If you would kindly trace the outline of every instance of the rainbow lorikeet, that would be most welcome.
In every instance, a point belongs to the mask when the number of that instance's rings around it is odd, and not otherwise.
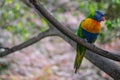
[[[100,22],[105,20],[105,16],[104,18],[105,15],[100,11],[98,10],[88,15],[88,17],[84,20],[83,20],[79,26],[78,30],[77,31],[77,36],[78,36],[86,40],[88,41],[86,42],[93,43],[96,41],[96,40],[101,28]],[[76,74],[77,70],[80,66],[84,55],[86,51],[86,48],[78,44],[77,43],[77,47],[76,51],[77,53],[74,65],[75,71]]]

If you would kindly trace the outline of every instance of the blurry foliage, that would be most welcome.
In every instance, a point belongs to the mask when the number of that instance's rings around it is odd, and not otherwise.
[[[28,39],[32,35],[38,32],[44,31],[47,27],[47,22],[42,17],[36,16],[34,12],[32,10],[30,11],[28,7],[20,1],[16,0],[6,0],[4,5],[1,7],[0,8],[0,28],[4,30],[4,29],[9,31],[13,36],[12,38],[15,39],[15,38],[19,38],[20,42],[21,41]],[[35,24],[34,22],[37,20],[37,21]],[[41,21],[39,19],[40,17]],[[43,25],[43,26],[40,25],[44,24]],[[37,24],[40,23],[42,24]],[[43,27],[45,28],[42,28]]]
[[[120,4],[120,0],[39,0],[42,1],[45,7],[53,13],[56,18],[57,18],[60,22],[62,18],[58,17],[59,13],[70,12],[72,15],[77,16],[79,15],[74,12],[77,11],[83,13],[86,17],[88,14],[88,13],[92,12],[98,9],[99,10],[101,10],[105,12],[107,20],[105,23],[106,27],[103,27],[99,37],[98,41],[102,43],[106,42],[110,42],[112,40],[117,36],[119,36],[120,38],[120,8],[119,10]],[[38,32],[42,32],[42,31],[46,30],[46,29],[48,25],[47,21],[43,18],[35,15],[36,14],[32,12],[34,11],[30,9],[20,1],[14,0],[6,0],[4,6],[0,7],[0,27],[9,31],[14,35],[20,38],[20,40],[24,40],[29,38],[32,35]]]

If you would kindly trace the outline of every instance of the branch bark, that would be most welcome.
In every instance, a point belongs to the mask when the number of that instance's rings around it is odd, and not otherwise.
[[[0,57],[7,55],[16,51],[20,50],[33,44],[37,42],[45,37],[52,36],[59,36],[63,38],[65,40],[75,48],[76,48],[76,42],[69,37],[62,33],[57,29],[54,27],[49,27],[51,28],[42,33],[40,33],[36,36],[32,38],[27,41],[15,46],[0,53]],[[103,57],[96,54],[92,54],[94,53],[90,51],[86,51],[88,52],[85,54],[85,57],[98,67],[102,70],[108,74],[113,78],[116,80],[120,80],[120,75],[119,77],[120,73],[120,67],[117,65],[112,61],[108,59]]]
[[[54,24],[54,28],[55,27],[65,35],[69,37],[69,38],[83,46],[89,50],[94,52],[102,56],[116,61],[120,61],[120,55],[119,54],[115,54],[101,49],[89,43],[83,39],[82,39],[77,36],[70,30],[63,25],[54,18],[43,6],[38,0],[30,0],[31,4],[32,3],[36,10],[40,12],[53,26]]]
[[[52,28],[49,29],[44,32],[40,33],[36,36],[22,43],[11,48],[5,49],[5,51],[0,52],[0,57],[2,57],[14,52],[20,50],[29,46],[37,42],[45,37],[49,36],[53,36],[57,35],[55,30]]]
[[[0,53],[0,57],[7,55],[16,51],[20,50],[29,46],[33,44],[46,37],[51,36],[58,36],[62,38],[66,41],[73,47],[76,49],[76,42],[75,42],[68,37],[66,36],[55,28],[51,27],[49,27],[51,28],[42,33],[40,33],[36,36],[32,38],[27,41],[13,47]],[[102,70],[108,74],[113,78],[116,80],[120,80],[120,75],[119,77],[120,73],[120,67],[114,63],[115,62],[109,60],[109,59],[102,57],[96,54],[91,53],[93,52],[87,51],[87,54],[86,52],[85,57],[89,60],[95,65]]]
[[[92,54],[94,53],[88,50],[87,51],[85,55],[85,59],[86,58],[90,61],[100,69],[116,80],[120,80],[120,66],[119,66],[112,61],[97,54]],[[76,42],[75,42],[68,37],[61,33],[59,33],[59,36],[65,40],[73,47],[76,49]]]

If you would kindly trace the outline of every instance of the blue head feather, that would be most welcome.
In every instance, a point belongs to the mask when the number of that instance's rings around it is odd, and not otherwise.
[[[102,12],[98,10],[97,10],[94,15],[94,19],[98,21],[99,23],[101,21],[102,17],[106,16],[102,13],[104,12]]]

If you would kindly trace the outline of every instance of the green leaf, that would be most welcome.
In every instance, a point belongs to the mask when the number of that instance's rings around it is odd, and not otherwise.
[[[12,2],[12,0],[6,0],[7,3],[11,4]]]
[[[97,8],[96,8],[95,4],[90,4],[89,7],[90,12],[93,13],[94,13]]]
[[[112,29],[112,23],[110,23],[108,24],[107,25],[108,30]]]
[[[20,4],[19,3],[15,3],[15,9],[18,10],[20,9]]]
[[[113,25],[111,21],[106,21],[105,23],[107,27],[108,31],[109,30],[113,28]]]
[[[48,25],[47,21],[43,18],[42,17],[41,22],[42,22],[44,27],[46,27]]]
[[[13,32],[13,27],[11,26],[7,26],[6,29],[11,32]]]

